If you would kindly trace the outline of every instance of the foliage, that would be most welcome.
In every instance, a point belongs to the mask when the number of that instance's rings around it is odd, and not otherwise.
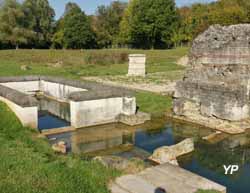
[[[53,43],[54,47],[62,47],[74,49],[79,49],[86,48],[84,49],[93,48],[96,46],[95,39],[95,34],[94,34],[92,29],[91,28],[90,20],[89,19],[81,9],[76,4],[72,3],[67,3],[66,8],[64,16],[59,22],[58,26],[58,30],[54,36],[53,39]]]
[[[0,24],[1,22],[0,29],[0,39],[1,41],[6,43],[10,43],[18,48],[20,44],[28,43],[27,42],[29,37],[33,35],[33,34],[29,29],[25,28],[24,18],[25,16],[21,6],[16,0],[6,0],[0,10]]]
[[[189,7],[185,7],[179,8],[179,14],[181,18],[181,24],[179,28],[179,42],[184,42],[184,43],[192,41],[196,36],[206,30],[209,26],[214,24],[229,25],[244,23],[250,23],[250,14],[249,10],[250,8],[250,4],[249,0],[221,0],[212,3],[206,4],[196,3]]]
[[[118,1],[113,1],[110,6],[105,6],[103,5],[98,7],[96,16],[92,18],[92,24],[96,34],[97,34],[97,39],[98,47],[103,48],[108,48],[112,46],[112,45],[116,45],[118,40],[119,30],[120,23],[122,19],[124,11],[127,5],[127,3],[120,2]]]
[[[176,9],[174,0],[134,0],[130,2],[125,14],[124,18],[121,24],[121,36],[123,36],[123,43],[129,44],[135,48],[168,48],[172,47],[173,43],[171,38],[174,32],[174,28],[175,28],[178,21],[178,17]]]
[[[54,10],[50,7],[48,0],[25,0],[22,6],[24,11],[25,16],[24,20],[27,28],[35,33],[34,37],[30,39],[29,43],[32,47],[39,48],[46,48],[50,47],[53,30],[53,23],[55,14]]]

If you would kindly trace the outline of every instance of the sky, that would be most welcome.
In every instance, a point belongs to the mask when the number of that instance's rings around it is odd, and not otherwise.
[[[113,1],[111,0],[49,0],[51,6],[55,9],[56,13],[56,18],[58,18],[62,15],[64,11],[65,5],[68,2],[74,2],[78,4],[87,14],[94,14],[96,10],[99,5],[107,5],[111,3]],[[177,7],[178,6],[189,5],[195,2],[211,2],[215,0],[176,0]],[[127,2],[127,0],[119,0],[122,1]]]

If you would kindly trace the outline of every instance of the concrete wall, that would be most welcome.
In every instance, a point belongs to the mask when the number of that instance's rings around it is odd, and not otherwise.
[[[71,114],[71,125],[77,128],[90,126],[104,124],[108,123],[117,122],[117,119],[120,114],[125,114],[130,115],[135,114],[136,108],[136,104],[135,99],[134,97],[130,99],[120,98],[112,98],[96,100],[88,101],[76,102],[72,101],[70,102],[71,110],[70,108]]]
[[[52,114],[56,116],[69,122],[70,122],[70,105],[69,103],[59,102],[55,100],[49,99],[49,100],[46,98],[42,98],[44,99],[39,100],[39,110],[46,111],[47,111]]]
[[[25,81],[23,82],[14,82],[0,83],[0,85],[2,85],[18,91],[26,94],[31,94],[35,91],[38,91],[40,89],[39,85],[39,81]]]
[[[40,90],[46,94],[47,95],[52,96],[58,99],[65,100],[66,100],[70,93],[75,92],[83,91],[87,91],[87,90],[80,88],[78,88],[62,84],[50,82],[45,81],[41,80],[40,83]]]
[[[117,122],[120,114],[129,115],[135,115],[136,111],[136,100],[132,92],[125,89],[121,89],[114,87],[109,87],[99,84],[75,82],[65,82],[61,79],[57,84],[54,79],[50,80],[50,79],[27,80],[24,78],[19,81],[14,78],[12,82],[8,78],[3,80],[0,84],[3,90],[1,94],[3,101],[7,103],[16,114],[24,125],[28,125],[36,128],[38,124],[38,110],[47,110],[51,113],[61,118],[71,122],[71,125],[77,128],[97,125],[115,122]],[[53,99],[70,103],[65,106],[53,101],[40,101],[40,104],[33,96],[29,96],[30,94],[34,94],[34,91],[40,91]]]
[[[23,125],[24,126],[30,127],[33,128],[37,128],[38,126],[38,107],[22,107],[12,102],[5,98],[1,97],[0,96],[0,101],[1,101],[7,104],[9,107],[16,115],[19,119]]]

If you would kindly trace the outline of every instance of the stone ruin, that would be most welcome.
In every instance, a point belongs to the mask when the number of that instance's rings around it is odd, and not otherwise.
[[[185,74],[183,80],[178,82],[176,86],[176,90],[174,96],[174,109],[175,117],[181,119],[197,123],[229,133],[239,133],[243,132],[250,127],[250,24],[241,24],[223,27],[219,25],[211,26],[209,29],[200,35],[194,41],[189,56],[189,67]]]
[[[146,55],[144,54],[130,54],[129,57],[129,63],[128,76],[141,76],[145,77],[146,73]]]

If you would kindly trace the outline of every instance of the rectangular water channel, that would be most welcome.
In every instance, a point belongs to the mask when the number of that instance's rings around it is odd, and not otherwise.
[[[137,157],[144,159],[153,152],[156,148],[167,145],[167,146],[175,144],[183,140],[183,139],[193,137],[195,142],[195,151],[191,154],[182,157],[178,159],[180,166],[186,169],[209,179],[227,187],[229,193],[249,193],[250,187],[249,178],[250,180],[250,132],[245,134],[232,136],[224,134],[218,139],[208,142],[201,138],[215,132],[208,129],[192,125],[177,122],[169,120],[156,120],[138,127],[128,127],[122,124],[112,124],[95,127],[86,128],[71,132],[55,135],[48,136],[52,144],[62,140],[67,143],[68,150],[78,154],[86,154],[94,156],[101,155],[117,155],[128,158],[129,157]],[[240,166],[240,170],[232,175],[225,176],[223,166],[231,164],[237,164]]]
[[[38,96],[37,98],[39,103],[38,108],[38,128],[40,131],[45,130],[56,128],[60,128],[68,126],[70,126],[70,107],[69,103],[64,102],[60,102],[43,96]]]

